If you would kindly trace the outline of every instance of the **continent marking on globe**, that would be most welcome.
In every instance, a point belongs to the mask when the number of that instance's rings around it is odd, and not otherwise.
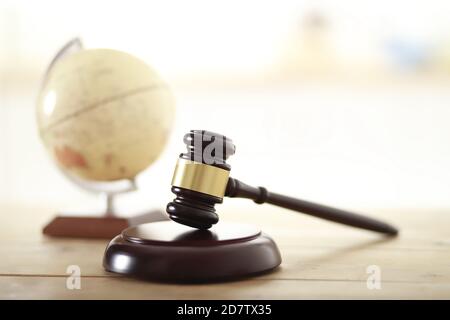
[[[57,159],[59,163],[65,167],[70,168],[76,167],[79,168],[87,168],[88,166],[86,161],[82,154],[74,150],[68,146],[65,146],[61,148],[55,147],[54,151]]]
[[[119,169],[119,171],[121,174],[125,174],[127,171],[127,170],[125,166],[121,166]]]
[[[110,167],[113,160],[114,156],[114,155],[110,153],[108,153],[104,155],[104,164],[109,167],[109,165]]]

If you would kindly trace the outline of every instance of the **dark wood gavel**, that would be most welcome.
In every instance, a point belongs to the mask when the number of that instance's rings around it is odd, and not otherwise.
[[[215,209],[215,204],[222,203],[224,196],[251,199],[258,204],[267,203],[327,220],[359,228],[382,233],[391,236],[398,235],[398,229],[384,222],[362,215],[323,205],[271,192],[262,187],[253,187],[229,176],[231,168],[225,161],[235,153],[235,146],[230,138],[216,133],[202,130],[192,130],[184,136],[184,141],[187,147],[187,152],[180,155],[172,181],[172,191],[177,197],[168,204],[166,210],[172,220],[185,225],[200,229],[208,229],[220,220]]]

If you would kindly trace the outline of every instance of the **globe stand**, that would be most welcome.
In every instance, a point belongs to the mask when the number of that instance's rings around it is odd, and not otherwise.
[[[116,196],[123,193],[138,190],[133,179],[127,180],[123,180],[110,183],[96,182],[90,182],[79,179],[62,171],[67,178],[84,189],[94,192],[99,193],[101,201],[104,206],[102,210],[96,213],[90,212],[88,216],[79,212],[67,211],[62,212],[43,228],[43,233],[48,236],[61,237],[98,238],[110,239],[128,227],[137,225],[145,222],[160,221],[166,219],[164,213],[159,210],[155,210],[147,212],[130,217],[122,217],[117,213],[114,205]]]
[[[143,224],[125,229],[109,243],[104,255],[103,266],[108,271],[142,279],[169,282],[209,282],[230,280],[263,273],[271,271],[280,265],[281,259],[279,251],[275,243],[270,237],[254,227],[245,225],[221,223],[214,226],[209,230],[198,230],[170,221]]]
[[[143,62],[125,53],[113,50],[95,49],[100,51],[113,62],[98,67],[101,61],[96,55],[88,55],[76,65],[76,71],[73,76],[68,77],[69,71],[64,71],[58,82],[64,83],[61,87],[68,86],[70,92],[76,92],[80,95],[89,95],[90,90],[99,94],[98,100],[92,101],[96,107],[103,107],[114,104],[121,107],[110,111],[127,109],[130,113],[128,104],[136,106],[133,110],[138,110],[142,104],[152,107],[154,102],[160,109],[170,107],[167,111],[168,119],[149,118],[152,122],[143,121],[141,128],[156,127],[155,123],[168,123],[159,129],[161,136],[154,135],[155,141],[162,142],[169,131],[168,121],[172,111],[172,99],[167,87],[159,77]],[[58,161],[62,173],[70,180],[83,188],[101,195],[104,209],[94,215],[91,211],[88,217],[80,212],[62,213],[56,217],[43,229],[43,233],[50,236],[78,237],[89,238],[111,238],[125,228],[144,222],[163,220],[166,215],[160,211],[152,211],[129,218],[117,215],[113,204],[116,196],[120,193],[137,190],[133,179],[110,182],[89,182],[80,180],[68,174],[66,170],[74,166],[85,165],[78,154],[63,154],[64,162]],[[58,68],[63,60],[75,54],[82,53],[84,47],[80,38],[74,38],[64,45],[56,54],[49,65],[43,77],[39,97],[37,103],[39,129],[42,136],[45,132],[61,136],[61,132],[48,131],[49,125],[58,123],[62,119],[55,116],[58,103],[61,99],[56,97],[57,93],[52,90],[46,91],[46,87],[52,80],[52,72]],[[124,127],[137,125],[132,112],[130,117],[124,117],[122,113],[117,116],[120,120],[125,119],[113,130],[113,121],[106,121],[107,132],[112,132],[116,130],[121,134]],[[96,111],[89,104],[77,106],[75,114],[83,110],[83,114]],[[122,91],[116,89],[122,81],[127,85],[129,81],[128,76],[138,84],[136,88],[125,86]],[[105,88],[102,84],[115,88],[112,93],[104,92]],[[94,130],[85,135],[97,138],[98,132]],[[81,131],[78,121],[77,125],[73,125],[74,130]],[[110,153],[104,152],[106,163]],[[146,147],[157,149],[155,145],[150,144]],[[76,104],[83,100],[76,96]],[[147,110],[142,114],[149,115],[153,114]],[[162,115],[159,110],[154,116]],[[55,153],[57,149],[52,148],[51,152]],[[123,68],[114,68],[120,64]],[[100,77],[108,75],[106,80]],[[133,135],[130,140],[136,139]],[[86,82],[88,78],[92,80]],[[83,138],[85,133],[83,128]]]

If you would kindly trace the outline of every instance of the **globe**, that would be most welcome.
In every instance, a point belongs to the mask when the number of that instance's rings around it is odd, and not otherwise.
[[[59,167],[66,173],[84,180],[95,181],[110,181],[133,178],[156,160],[164,148],[173,124],[175,111],[174,100],[167,86],[153,69],[141,60],[127,53],[109,49],[90,49],[79,51],[57,61],[50,69],[38,97],[37,108],[37,120],[39,132],[46,149]]]

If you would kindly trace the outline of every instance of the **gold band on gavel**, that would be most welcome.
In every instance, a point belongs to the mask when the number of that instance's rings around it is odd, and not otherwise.
[[[222,198],[224,197],[225,191],[228,181],[230,172],[226,170],[210,165],[179,158],[177,163],[172,180],[171,186],[173,186],[191,190]]]

